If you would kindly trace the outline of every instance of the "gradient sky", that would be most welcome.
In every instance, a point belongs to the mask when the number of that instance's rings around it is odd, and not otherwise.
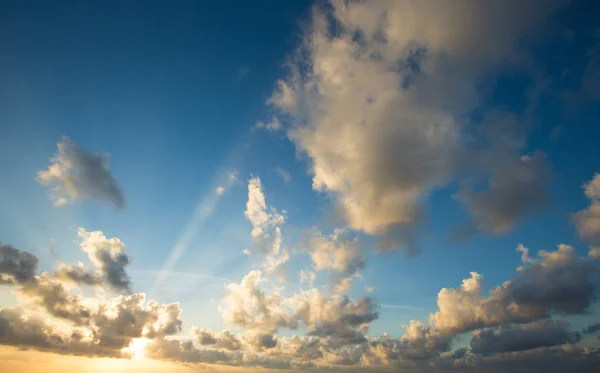
[[[593,248],[598,246],[600,186],[599,120],[600,108],[600,26],[594,1],[475,2],[404,2],[362,2],[260,1],[84,1],[0,1],[0,241],[40,258],[36,273],[53,272],[60,263],[78,263],[103,273],[80,248],[79,227],[123,241],[133,290],[161,303],[180,303],[182,328],[166,340],[194,340],[193,326],[217,332],[227,329],[240,336],[257,332],[278,335],[280,347],[291,335],[316,335],[326,339],[340,336],[313,332],[329,322],[346,331],[343,321],[322,319],[294,328],[237,323],[230,318],[232,286],[254,271],[263,271],[262,291],[291,299],[313,289],[334,302],[346,294],[352,303],[367,299],[378,315],[350,329],[371,340],[386,333],[397,341],[408,341],[410,320],[420,321],[428,338],[443,327],[430,324],[430,315],[440,311],[440,289],[458,289],[473,271],[485,277],[481,294],[519,276],[516,267],[547,267],[538,250],[555,251],[560,243],[574,247],[573,256],[597,269]],[[471,339],[482,327],[510,328],[515,319],[500,323],[485,323],[453,333],[450,345],[430,350],[416,364],[407,353],[390,365],[427,370],[427,362],[451,371],[442,360],[466,345],[465,366],[480,358],[483,369],[496,370],[488,354],[478,354]],[[573,333],[600,321],[597,272],[586,278],[592,288],[582,307],[548,306],[546,315],[526,321],[567,320]],[[26,306],[18,312],[46,312],[8,271],[0,291],[0,307]],[[581,371],[600,362],[598,334],[583,334],[576,340],[538,348],[589,350],[589,361],[580,357]],[[114,282],[108,277],[91,289],[79,283],[69,285],[90,297],[119,296]],[[72,150],[65,156],[70,174],[44,176],[58,152],[57,144]],[[252,218],[251,203],[257,182],[267,205]],[[0,344],[54,351],[28,342],[14,342],[0,330]],[[272,350],[247,343],[244,349],[267,360]],[[290,258],[270,274],[265,263],[286,255]],[[533,293],[546,295],[552,280],[523,280],[544,287]],[[67,190],[59,207],[50,187],[57,185]],[[544,358],[533,357],[516,366],[529,369]],[[528,247],[531,262],[523,261],[517,245]],[[301,282],[300,272],[316,274],[314,283]],[[277,250],[271,248],[280,228],[283,242]],[[574,279],[562,292],[577,291]],[[351,282],[349,289],[333,290],[345,281]],[[167,354],[155,358],[186,362]],[[93,162],[107,158],[106,168]],[[572,300],[553,299],[564,306]],[[526,354],[519,348],[507,351]]]

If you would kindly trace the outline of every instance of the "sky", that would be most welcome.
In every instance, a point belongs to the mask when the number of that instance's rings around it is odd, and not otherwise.
[[[0,0],[0,360],[15,372],[97,371],[245,371],[249,370],[459,372],[595,371],[600,364],[600,277],[598,272],[600,256],[600,27],[596,2],[567,0],[499,1],[374,0],[370,1],[64,1],[46,2]]]

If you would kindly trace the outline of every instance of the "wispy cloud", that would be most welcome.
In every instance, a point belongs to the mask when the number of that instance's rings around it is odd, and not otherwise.
[[[417,311],[424,311],[424,309],[423,308],[405,305],[395,304],[383,304],[379,305],[383,308],[396,309],[414,310]]]
[[[158,274],[154,283],[149,293],[151,295],[166,281],[171,274],[174,268],[179,262],[181,258],[187,250],[192,240],[198,232],[208,217],[212,215],[215,210],[222,195],[238,180],[236,171],[228,173],[225,185],[214,188],[197,203],[195,211],[180,235],[173,247],[162,269]]]

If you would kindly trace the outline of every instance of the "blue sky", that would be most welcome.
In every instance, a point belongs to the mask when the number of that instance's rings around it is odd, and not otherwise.
[[[350,189],[327,180],[321,190],[313,189],[314,166],[321,158],[333,165],[328,151],[310,142],[315,138],[292,134],[295,128],[311,128],[311,122],[335,121],[340,112],[325,106],[336,97],[299,98],[298,86],[314,82],[308,73],[295,80],[289,66],[318,66],[320,50],[312,50],[315,59],[298,63],[294,53],[310,31],[309,23],[317,21],[310,1],[199,2],[27,2],[6,1],[0,4],[0,160],[0,240],[40,257],[39,271],[50,270],[59,262],[72,263],[87,260],[77,241],[78,226],[124,241],[131,263],[128,268],[136,292],[144,292],[160,303],[180,302],[184,327],[180,335],[188,336],[191,325],[214,330],[245,330],[222,317],[221,302],[228,292],[227,283],[237,283],[252,270],[262,269],[263,257],[244,255],[246,247],[256,252],[250,233],[253,227],[246,216],[249,180],[259,176],[267,204],[287,218],[281,229],[285,247],[293,249],[283,283],[268,276],[268,285],[283,286],[282,294],[290,296],[298,291],[300,270],[311,270],[311,257],[301,250],[303,233],[316,227],[326,235],[343,228],[358,240],[367,262],[348,294],[352,299],[368,295],[379,307],[379,317],[370,324],[369,337],[386,333],[400,338],[411,319],[428,323],[429,314],[438,311],[437,296],[441,288],[457,288],[471,271],[484,275],[486,291],[513,277],[522,259],[517,244],[528,246],[532,257],[540,250],[554,251],[559,243],[572,245],[582,257],[595,242],[579,235],[571,215],[591,205],[582,186],[600,172],[598,147],[599,89],[599,26],[593,1],[545,5],[530,19],[517,19],[506,39],[515,44],[505,48],[502,37],[479,38],[472,43],[487,43],[481,56],[465,47],[469,61],[458,68],[451,64],[444,79],[427,64],[456,57],[452,53],[434,55],[437,39],[421,40],[428,56],[412,74],[417,86],[423,80],[446,79],[454,73],[477,97],[463,103],[458,81],[448,96],[438,92],[421,107],[431,108],[464,124],[457,142],[474,151],[442,177],[428,175],[415,199],[420,215],[408,224],[419,254],[409,255],[402,247],[405,237],[390,252],[379,252],[377,242],[392,224],[405,223],[403,214],[393,210],[383,225],[374,226],[376,209],[367,220],[344,218],[342,197],[356,198],[362,175],[354,177],[355,163],[338,164],[323,177],[339,175]],[[499,172],[494,165],[472,166],[509,131],[516,134],[516,158],[542,151],[549,173],[543,177],[544,201],[511,217],[510,229],[474,228],[465,238],[452,238],[457,228],[479,224],[478,219],[460,194],[473,179],[477,193],[485,190],[489,176]],[[64,135],[87,151],[110,154],[110,170],[124,194],[125,206],[121,209],[91,198],[56,207],[35,175],[47,169]],[[478,143],[491,112],[514,117],[514,124]],[[382,180],[395,173],[410,145],[400,138],[385,161],[392,170],[380,170]],[[584,315],[564,315],[575,330],[598,321],[597,307],[592,304]],[[277,82],[289,84],[297,100],[293,109],[274,97],[283,92]],[[157,280],[175,247],[182,251],[157,285]],[[3,288],[0,306],[15,306],[19,299]],[[275,116],[282,124],[276,131],[256,127],[257,120],[268,124]],[[319,273],[315,285],[325,287],[332,281],[327,271]],[[514,149],[510,145],[490,157],[502,156]],[[436,18],[413,27],[432,28]],[[357,82],[346,83],[349,91],[364,87]],[[286,337],[299,332],[281,329],[278,335]],[[473,32],[504,34],[490,25],[490,30]],[[331,147],[339,149],[339,140],[331,137]],[[536,24],[534,32],[518,22]],[[583,344],[598,347],[591,336]],[[361,31],[366,33],[372,21],[366,20]],[[453,346],[468,345],[467,336]],[[507,203],[524,203],[516,197]],[[507,52],[506,60],[495,56]]]

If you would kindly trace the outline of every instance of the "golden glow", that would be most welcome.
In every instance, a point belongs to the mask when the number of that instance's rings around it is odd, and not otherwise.
[[[123,352],[131,356],[132,359],[137,360],[141,360],[146,359],[146,347],[150,341],[145,338],[135,338],[128,347],[124,348]]]

